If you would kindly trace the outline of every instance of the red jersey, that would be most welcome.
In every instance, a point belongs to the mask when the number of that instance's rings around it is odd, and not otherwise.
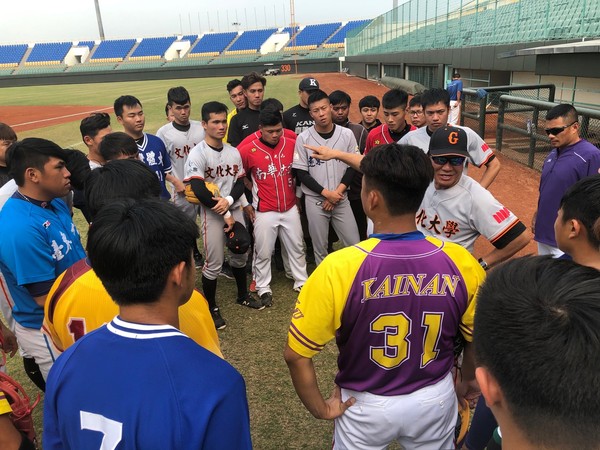
[[[253,207],[260,212],[276,211],[281,212],[287,211],[296,205],[295,185],[292,173],[292,165],[294,153],[295,139],[296,135],[292,132],[294,140],[283,136],[275,148],[270,147],[256,138],[245,144],[238,147],[246,173],[251,173],[253,185],[252,189]]]
[[[366,143],[364,154],[366,155],[372,148],[379,145],[393,143],[398,142],[398,140],[393,139],[390,133],[389,126],[386,124],[382,124],[372,129],[369,133],[367,138]],[[408,132],[418,129],[413,125],[407,124],[400,137],[402,137]]]
[[[257,140],[261,138],[262,137],[262,133],[259,129],[257,131],[250,135],[245,138],[241,142],[238,146],[238,150],[240,149],[239,148],[247,146],[249,143],[256,139]],[[295,140],[297,136],[295,132],[291,130],[284,128],[283,131],[283,137],[287,137],[286,138]]]

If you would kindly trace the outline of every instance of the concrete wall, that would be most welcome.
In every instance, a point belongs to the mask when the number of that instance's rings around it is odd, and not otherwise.
[[[291,73],[295,73],[293,62],[283,61],[267,66],[263,63],[255,63],[228,65],[191,66],[184,67],[102,71],[98,72],[48,74],[40,75],[4,76],[0,77],[0,88],[8,87],[71,84],[152,80],[196,78],[230,76],[240,76],[251,71],[260,72],[267,67],[278,67],[282,65],[291,65]],[[336,59],[317,59],[313,60],[298,60],[298,74],[306,74],[324,72],[339,72],[341,63]]]

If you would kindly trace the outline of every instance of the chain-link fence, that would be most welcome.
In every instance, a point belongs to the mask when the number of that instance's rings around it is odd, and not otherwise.
[[[549,102],[502,94],[499,98],[498,119],[495,131],[496,150],[501,152],[510,158],[537,170],[541,170],[546,157],[552,149],[549,139],[545,132],[546,112],[558,104],[553,102]],[[598,147],[600,143],[600,111],[583,108],[578,108],[580,128],[580,136]]]
[[[522,85],[500,86],[493,86],[477,89],[464,89],[462,99],[461,124],[469,127],[476,131],[483,138],[489,142],[494,142],[496,135],[496,127],[501,95],[513,95],[527,99],[553,102],[556,89],[553,84],[546,84],[544,85]]]

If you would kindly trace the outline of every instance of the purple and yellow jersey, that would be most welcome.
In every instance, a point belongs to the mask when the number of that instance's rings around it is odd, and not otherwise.
[[[477,261],[463,247],[426,236],[417,231],[399,235],[374,235],[367,240],[329,255],[316,269],[303,287],[294,311],[288,335],[288,346],[303,357],[313,358],[334,336],[339,349],[337,383],[340,387],[382,395],[398,395],[407,394],[439,381],[447,375],[453,366],[454,339],[459,330],[468,342],[472,342],[473,322],[477,292],[486,274]]]
[[[7,414],[12,412],[12,409],[5,394],[1,389],[0,391],[0,415],[2,415]]]

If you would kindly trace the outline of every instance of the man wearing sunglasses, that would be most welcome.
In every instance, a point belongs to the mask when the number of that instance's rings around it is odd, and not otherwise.
[[[434,170],[434,180],[427,190],[416,218],[417,228],[425,234],[456,243],[472,252],[475,240],[481,235],[487,238],[495,248],[479,260],[480,264],[486,269],[508,259],[530,242],[531,237],[525,225],[510,211],[493,197],[491,193],[474,180],[463,173],[465,159],[469,156],[466,131],[462,128],[446,126],[434,131],[429,144],[429,153]]]
[[[540,181],[538,207],[534,217],[532,227],[538,247],[538,255],[550,254],[557,258],[564,253],[557,246],[554,233],[554,225],[558,212],[561,199],[567,190],[580,179],[600,172],[600,150],[589,142],[579,137],[578,113],[572,105],[562,104],[556,106],[546,113],[546,132],[554,149],[550,152],[543,165]]]

